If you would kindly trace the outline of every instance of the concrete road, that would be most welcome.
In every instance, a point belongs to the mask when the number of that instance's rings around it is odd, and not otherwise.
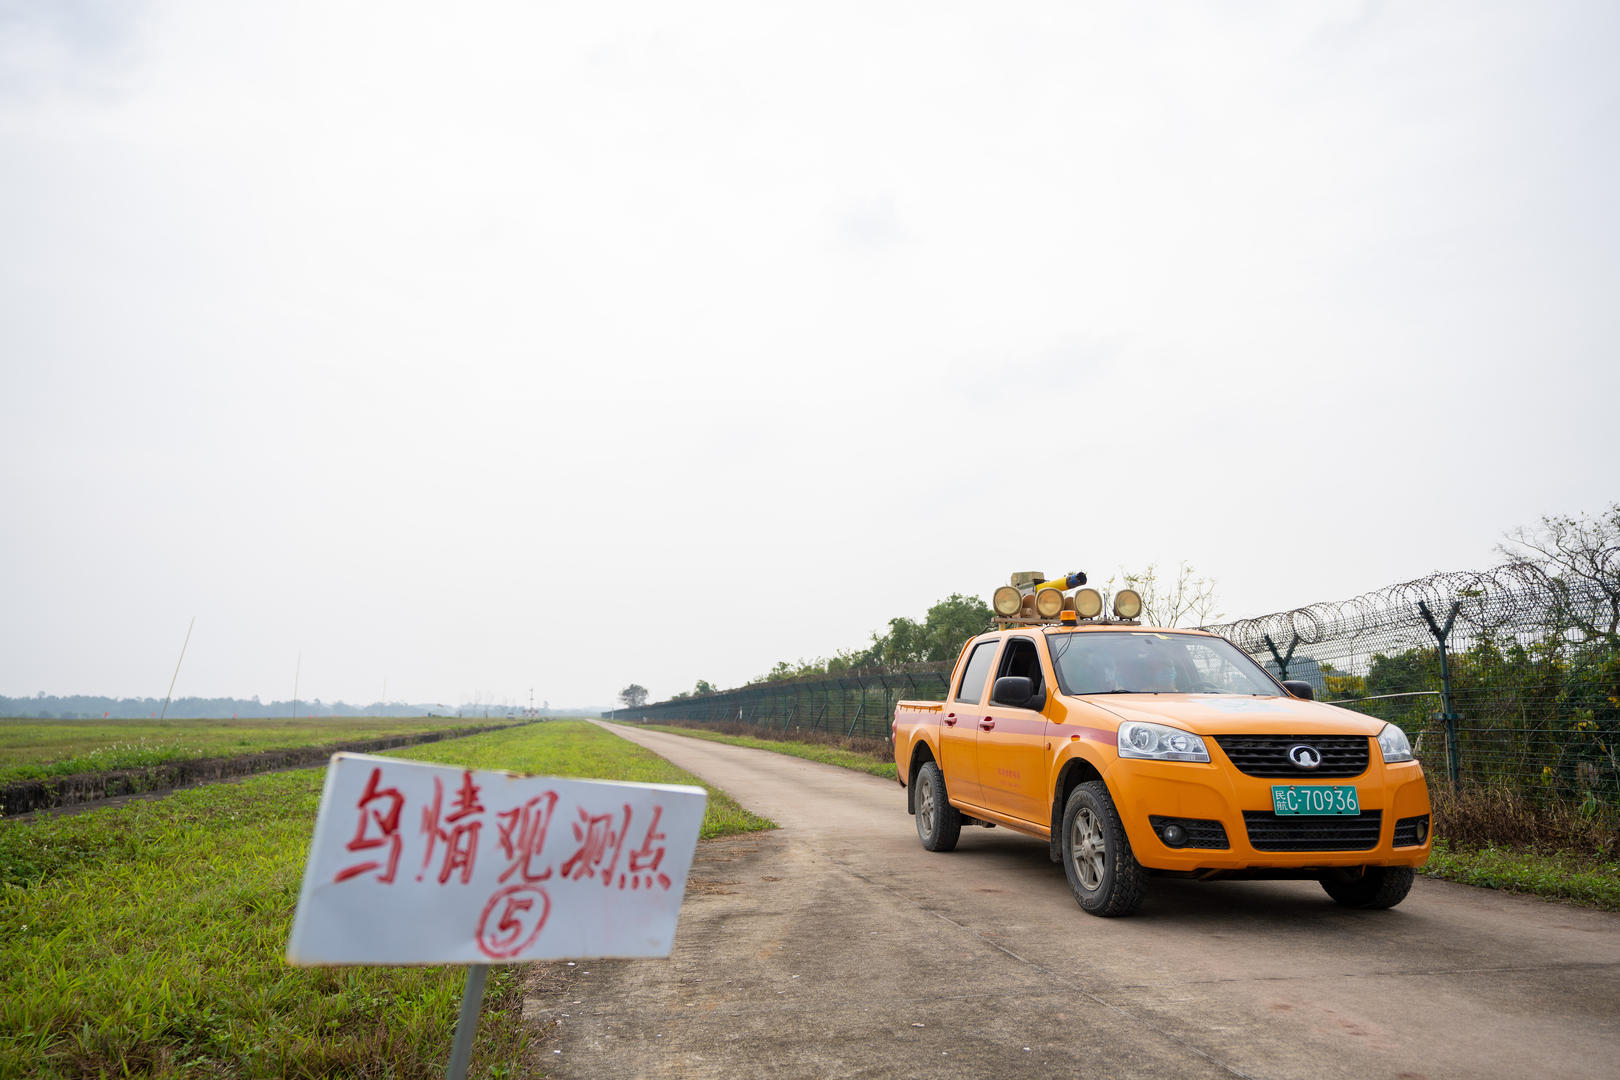
[[[1043,842],[999,830],[965,829],[955,853],[923,851],[895,783],[790,757],[609,725],[780,823],[779,831],[700,844],[672,959],[549,965],[537,979],[525,1012],[550,1031],[544,1053],[556,1077],[1344,1077],[1620,1077],[1620,916],[1421,879],[1403,905],[1385,913],[1339,909],[1313,882],[1199,883],[1156,880],[1138,915],[1108,921],[1083,914]]]

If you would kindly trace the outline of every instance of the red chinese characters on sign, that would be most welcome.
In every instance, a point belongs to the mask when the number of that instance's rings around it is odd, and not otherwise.
[[[573,825],[573,833],[579,848],[559,868],[564,879],[578,880],[601,877],[605,884],[610,883],[631,813],[630,807],[626,804],[623,808],[625,825],[616,832],[613,826],[614,814],[591,815],[582,806],[578,810],[580,820]]]
[[[667,891],[671,886],[671,879],[659,869],[666,852],[664,842],[667,838],[664,834],[656,832],[663,810],[663,806],[654,806],[652,819],[640,848],[630,853],[628,861],[630,888],[637,889],[644,887],[651,888],[655,883]],[[620,888],[625,886],[621,877]]]
[[[542,856],[546,835],[558,798],[557,793],[548,791],[527,800],[521,806],[499,813],[499,842],[509,864],[498,880],[504,883],[516,873],[523,882],[537,882],[549,878],[553,872],[550,867],[540,868],[538,861]]]
[[[445,884],[458,869],[462,883],[467,884],[471,879],[482,820],[468,820],[486,809],[478,799],[480,788],[473,783],[471,771],[464,771],[461,785],[447,814],[443,813],[443,782],[436,776],[433,780],[435,793],[432,803],[422,811],[422,832],[428,838],[422,864],[423,872],[417,875],[420,881],[434,859],[437,846],[442,843],[444,847],[443,861],[438,874],[438,883]]]
[[[353,852],[388,848],[386,870],[377,877],[378,882],[389,883],[393,882],[402,846],[402,839],[399,834],[399,822],[405,798],[396,788],[379,788],[382,769],[378,767],[373,769],[367,784],[357,804],[359,818],[354,838],[346,844],[346,849]],[[371,858],[338,871],[333,881],[342,882],[382,868],[384,864]]]
[[[672,882],[659,868],[665,854],[664,835],[656,832],[663,808],[654,806],[652,819],[638,848],[629,852],[624,869],[619,870],[619,862],[626,840],[631,834],[632,809],[627,803],[623,808],[623,822],[615,830],[613,814],[591,815],[580,807],[580,821],[574,824],[573,831],[580,848],[560,867],[563,878],[569,879],[598,878],[604,887],[639,889],[656,884],[667,890]]]
[[[496,948],[510,947],[515,921],[523,923],[529,902],[544,894],[537,889],[518,888],[555,878],[565,882],[598,881],[603,887],[623,890],[670,889],[673,882],[662,869],[667,837],[659,829],[663,806],[653,806],[649,824],[637,835],[632,807],[626,802],[616,811],[597,813],[576,805],[577,820],[571,824],[575,850],[556,866],[546,861],[546,840],[560,800],[557,791],[545,791],[512,808],[489,813],[471,770],[463,770],[459,786],[447,795],[444,779],[433,777],[433,797],[421,809],[422,856],[417,881],[472,883],[483,824],[493,819],[499,854],[507,863],[498,880],[505,887],[496,894],[508,897],[511,910],[488,911],[490,942]],[[339,870],[332,879],[339,883],[373,873],[378,883],[393,883],[406,838],[399,827],[407,800],[398,788],[383,786],[383,770],[374,767],[356,806],[358,818],[354,837],[345,845],[348,851],[369,853],[370,857]]]

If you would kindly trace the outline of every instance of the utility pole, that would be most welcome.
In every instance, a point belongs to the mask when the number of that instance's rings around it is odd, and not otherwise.
[[[188,625],[188,630],[181,649],[174,674],[171,678],[171,683],[167,692],[160,721],[166,718],[166,711],[172,697],[172,692],[183,658],[186,647],[189,643],[189,638],[195,623],[195,615]]]

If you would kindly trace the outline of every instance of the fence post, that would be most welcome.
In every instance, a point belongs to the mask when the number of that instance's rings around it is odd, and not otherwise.
[[[883,707],[880,717],[880,725],[883,721],[883,717],[892,718],[895,712],[895,704],[894,700],[896,689],[885,675],[880,673],[879,678],[883,693]]]
[[[1460,610],[1460,601],[1454,601],[1443,628],[1438,625],[1425,601],[1419,599],[1417,606],[1437,643],[1439,655],[1442,684],[1443,719],[1446,726],[1448,754],[1448,777],[1453,790],[1458,786],[1460,776],[1460,750],[1457,740],[1456,720],[1460,719],[1453,706],[1452,690],[1449,670],[1447,641],[1456,617]]]
[[[860,696],[856,712],[845,732],[846,739],[851,736],[860,722],[865,710],[867,688],[866,677],[864,675],[856,677],[859,688]]]
[[[1278,665],[1279,673],[1279,681],[1284,681],[1288,679],[1288,666],[1300,639],[1296,631],[1285,655],[1280,653],[1270,634],[1264,635],[1264,641]]]

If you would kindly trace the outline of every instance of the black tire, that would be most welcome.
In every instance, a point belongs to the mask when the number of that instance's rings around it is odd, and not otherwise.
[[[1320,878],[1321,886],[1333,900],[1344,906],[1363,909],[1389,909],[1400,903],[1407,896],[1415,877],[1415,871],[1409,867],[1385,867],[1369,866],[1330,871]]]
[[[917,775],[914,798],[917,833],[925,849],[940,852],[950,852],[957,845],[962,825],[962,816],[956,808],[950,805],[943,776],[936,764],[932,761],[924,763]]]
[[[1117,811],[1105,784],[1100,781],[1090,781],[1076,786],[1065,804],[1061,827],[1063,864],[1071,888],[1080,906],[1090,914],[1106,917],[1127,915],[1137,909],[1146,894],[1146,873],[1136,861]]]

